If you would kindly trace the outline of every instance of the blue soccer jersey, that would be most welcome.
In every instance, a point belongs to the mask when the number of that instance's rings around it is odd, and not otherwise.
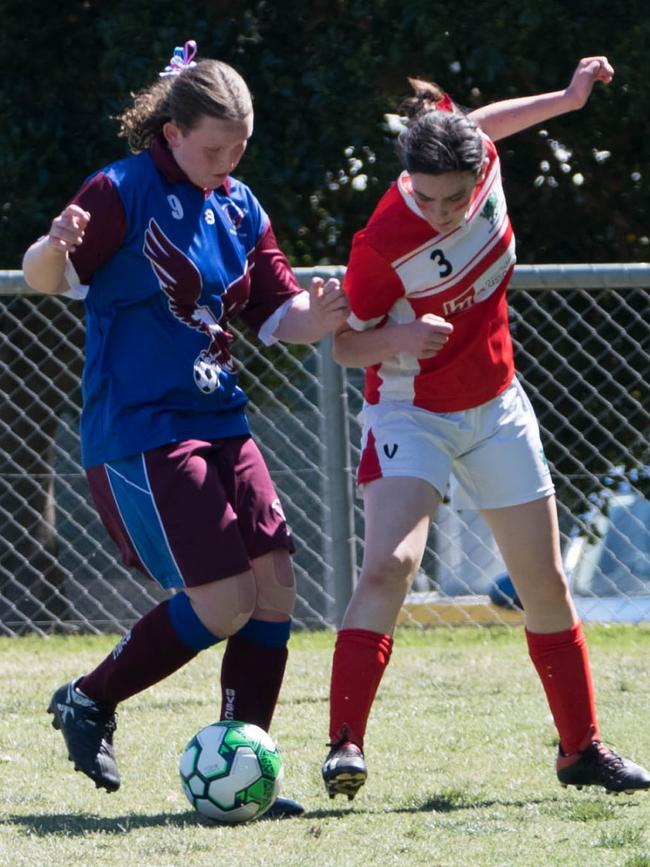
[[[247,398],[238,384],[227,321],[237,314],[268,343],[287,304],[300,289],[283,254],[279,250],[267,215],[248,187],[232,178],[218,190],[204,191],[190,183],[161,140],[151,150],[115,163],[90,177],[73,200],[92,215],[82,244],[71,256],[67,275],[73,295],[86,301],[86,359],[82,384],[84,403],[81,425],[82,461],[86,467],[134,454],[168,443],[188,439],[216,439],[247,434],[249,430],[244,411]]]

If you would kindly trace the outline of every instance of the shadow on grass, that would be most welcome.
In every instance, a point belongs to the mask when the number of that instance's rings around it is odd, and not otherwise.
[[[327,809],[308,811],[303,818],[318,819],[358,814],[379,814],[450,813],[458,811],[488,809],[495,807],[507,807],[524,809],[534,805],[540,806],[551,812],[561,807],[563,818],[582,819],[582,812],[589,816],[593,810],[599,815],[603,809],[601,796],[596,794],[595,799],[584,799],[580,805],[567,803],[566,797],[559,793],[557,795],[533,798],[500,798],[488,799],[475,797],[463,791],[451,790],[434,794],[417,802],[394,807],[366,805],[362,802],[340,802],[342,806]],[[613,805],[610,801],[605,805],[608,815],[618,807],[635,806],[635,801],[621,801]],[[580,811],[580,815],[574,816],[572,811]]]
[[[139,828],[162,827],[180,827],[206,824],[195,811],[190,810],[175,814],[165,813],[154,815],[137,815],[132,813],[127,815],[103,818],[98,816],[78,814],[12,815],[0,818],[0,827],[4,825],[23,826],[30,834],[43,837],[58,835],[67,836],[81,836],[98,832],[113,834],[122,834]]]
[[[99,832],[110,834],[122,834],[142,828],[163,827],[189,827],[193,826],[214,827],[228,827],[225,823],[212,822],[191,809],[180,813],[165,813],[153,815],[139,815],[132,813],[124,816],[106,817],[79,814],[15,815],[0,817],[0,826],[22,826],[29,834],[40,837],[57,836],[75,837]],[[297,817],[283,816],[263,816],[255,822],[296,821]]]
[[[474,799],[466,795],[462,796],[454,794],[438,794],[419,802],[402,806],[390,807],[383,806],[379,807],[367,806],[360,802],[343,801],[338,809],[334,806],[330,809],[309,811],[305,814],[306,818],[315,819],[333,817],[349,814],[356,814],[363,813],[367,814],[408,813],[446,813],[459,810],[488,808],[497,804],[506,805],[503,800],[484,800]],[[528,804],[533,802],[521,800],[520,805]],[[514,806],[514,802],[509,803]]]
[[[631,800],[619,801],[614,805],[610,800],[603,806],[601,798],[583,800],[581,804],[567,805],[562,795],[547,797],[512,799],[501,798],[483,799],[458,791],[452,790],[433,795],[418,802],[396,807],[375,807],[358,802],[346,801],[329,809],[309,810],[301,817],[289,817],[281,818],[261,817],[258,821],[285,821],[296,822],[359,815],[434,813],[442,814],[465,810],[478,810],[499,807],[527,808],[533,805],[540,805],[552,812],[561,805],[563,818],[575,821],[609,818],[617,812],[616,808],[637,806],[638,802]],[[59,835],[68,836],[82,836],[94,833],[122,834],[142,828],[161,827],[225,827],[219,823],[212,823],[190,809],[180,813],[164,813],[153,815],[139,815],[131,813],[127,815],[104,818],[92,815],[66,814],[31,815],[13,815],[0,817],[0,826],[22,826],[30,834],[42,837]]]

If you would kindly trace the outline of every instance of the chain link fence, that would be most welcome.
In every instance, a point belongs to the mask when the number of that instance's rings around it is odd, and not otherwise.
[[[519,374],[537,410],[558,493],[563,549],[579,611],[585,620],[650,620],[650,504],[647,498],[650,420],[650,265],[596,266],[519,266],[514,276],[509,303]],[[83,305],[79,302],[30,294],[19,272],[0,272],[2,418],[0,424],[0,634],[123,631],[165,594],[159,588],[121,565],[90,501],[79,457],[80,378],[83,354]],[[314,347],[277,346],[262,350],[246,333],[237,332],[236,356],[240,363],[242,383],[250,396],[249,413],[252,430],[268,462],[299,548],[294,559],[299,590],[295,622],[301,628],[331,628],[340,622],[360,562],[363,526],[360,501],[354,496],[353,473],[358,457],[362,372],[342,370],[332,362],[329,340]],[[505,571],[487,527],[476,514],[453,512],[444,504],[432,530],[422,566],[400,620],[414,625],[520,623],[521,613],[494,582]],[[312,274],[342,276],[343,268],[297,269],[304,286]]]

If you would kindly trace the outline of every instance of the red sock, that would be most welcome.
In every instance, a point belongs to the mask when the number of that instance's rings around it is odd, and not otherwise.
[[[108,656],[93,671],[81,678],[78,687],[93,700],[108,705],[114,705],[160,681],[184,665],[196,655],[198,651],[189,647],[181,639],[172,625],[168,612],[169,600],[165,600],[141,618],[121,640]]]
[[[287,646],[268,646],[250,640],[240,634],[229,637],[222,661],[221,674],[222,704],[220,718],[239,720],[257,725],[266,731],[269,731],[284,675],[288,654]]]
[[[584,749],[592,740],[599,739],[597,716],[586,643],[581,624],[577,623],[569,630],[550,634],[532,633],[526,630],[529,653],[542,682],[554,721],[559,734],[562,753],[569,755]]]
[[[330,743],[335,746],[343,737],[362,748],[369,714],[379,685],[391,655],[393,640],[390,635],[362,629],[343,629],[338,632],[332,666],[330,697]]]

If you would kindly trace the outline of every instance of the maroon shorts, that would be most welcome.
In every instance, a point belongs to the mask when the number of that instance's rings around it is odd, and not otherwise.
[[[89,468],[87,474],[92,495],[104,525],[120,549],[124,564],[137,567],[165,588],[201,585],[247,571],[251,560],[278,548],[294,551],[291,533],[267,467],[257,446],[249,436],[212,441],[188,440],[163,446],[137,455]]]

